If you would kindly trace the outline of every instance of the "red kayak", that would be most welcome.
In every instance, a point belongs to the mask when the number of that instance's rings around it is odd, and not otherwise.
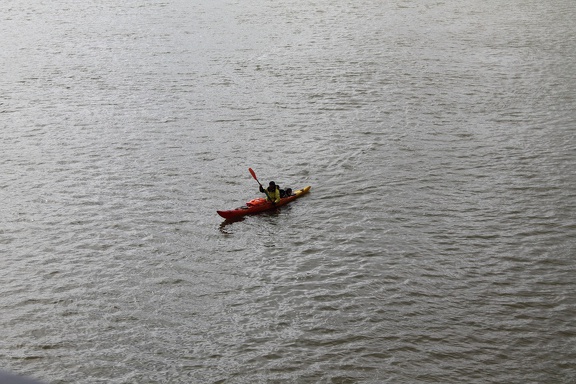
[[[306,186],[305,188],[294,191],[293,195],[287,197],[281,198],[279,202],[275,204],[267,201],[263,198],[255,199],[238,208],[224,211],[216,211],[220,216],[226,219],[235,219],[246,215],[259,213],[279,207],[287,204],[304,195],[309,192],[311,186]]]

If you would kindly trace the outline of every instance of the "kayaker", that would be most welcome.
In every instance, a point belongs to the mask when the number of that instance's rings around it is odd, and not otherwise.
[[[279,186],[276,185],[274,181],[270,181],[269,185],[266,189],[265,191],[261,185],[259,188],[261,193],[266,193],[267,195],[267,200],[273,202],[274,204],[280,201],[280,191]]]

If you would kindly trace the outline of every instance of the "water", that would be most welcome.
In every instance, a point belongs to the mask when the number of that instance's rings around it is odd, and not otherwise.
[[[5,1],[0,6],[0,151],[0,328],[0,369],[54,383],[244,383],[267,382],[320,383],[563,383],[576,381],[575,275],[576,201],[576,82],[575,5],[570,0],[454,1],[219,1]],[[252,166],[261,181],[297,188],[312,184],[311,194],[278,211],[227,224],[214,211],[235,207],[259,194],[247,168]]]

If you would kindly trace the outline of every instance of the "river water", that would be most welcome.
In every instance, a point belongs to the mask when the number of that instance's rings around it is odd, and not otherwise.
[[[571,0],[354,0],[175,0],[77,1],[3,0],[0,9],[0,369],[51,383],[562,383],[576,382],[576,97],[576,4]],[[252,167],[263,184],[272,179],[285,188],[312,185],[311,193],[281,210],[226,223],[216,213],[259,196],[257,184],[247,170]]]

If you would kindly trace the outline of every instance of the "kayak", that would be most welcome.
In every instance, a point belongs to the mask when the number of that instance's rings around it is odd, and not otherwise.
[[[287,204],[304,195],[309,192],[311,186],[307,186],[299,190],[294,191],[292,196],[281,198],[279,202],[275,204],[269,202],[264,198],[260,198],[252,200],[245,205],[231,210],[217,211],[220,216],[226,219],[232,219],[239,218],[246,215],[258,213],[274,209]]]

